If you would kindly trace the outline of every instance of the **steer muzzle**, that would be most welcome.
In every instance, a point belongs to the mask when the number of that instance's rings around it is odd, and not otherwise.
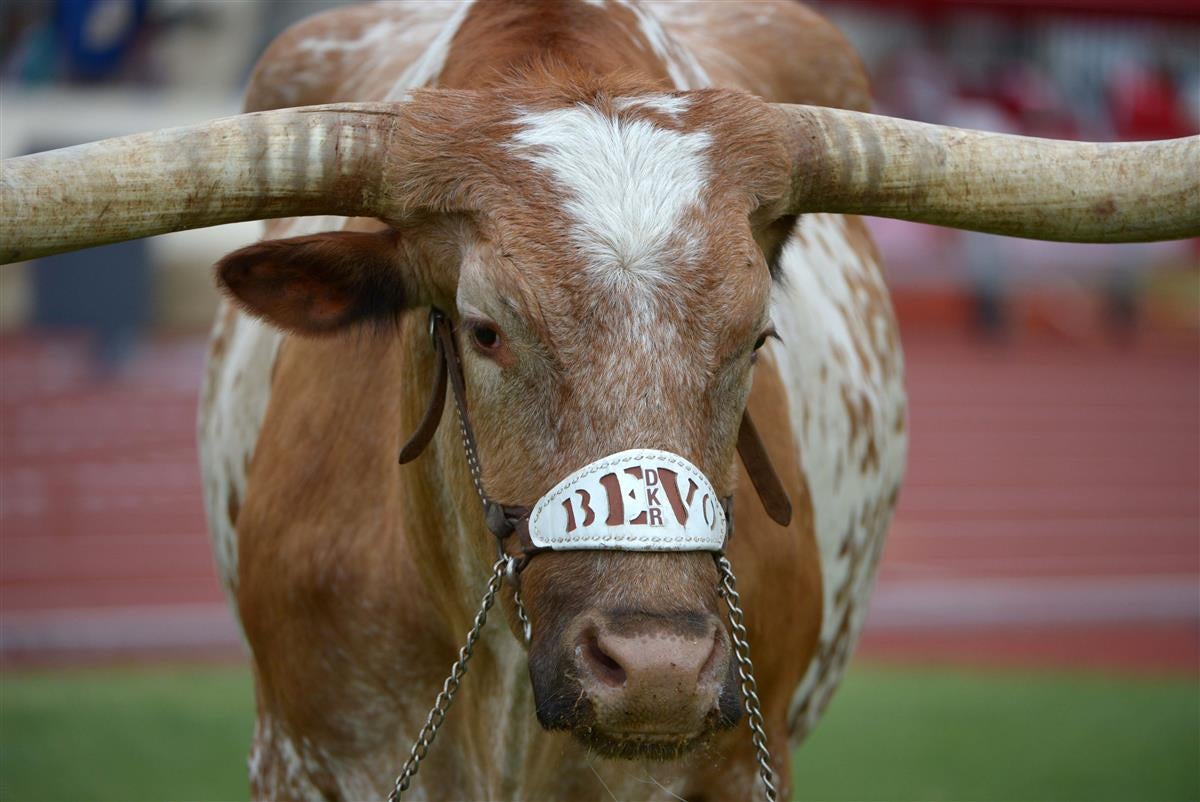
[[[593,608],[580,613],[547,644],[535,636],[529,662],[540,723],[550,729],[568,729],[604,757],[659,760],[676,758],[704,742],[717,731],[735,724],[740,712],[730,639],[721,621],[709,610],[654,613],[638,610]]]

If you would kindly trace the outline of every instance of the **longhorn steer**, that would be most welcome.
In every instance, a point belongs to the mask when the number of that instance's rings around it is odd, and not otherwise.
[[[254,73],[245,108],[258,114],[9,161],[3,174],[3,255],[9,261],[93,244],[237,220],[334,215],[269,221],[268,240],[225,257],[216,272],[230,298],[215,326],[199,422],[204,482],[216,560],[253,654],[258,716],[249,771],[256,798],[357,799],[385,795],[469,626],[495,554],[457,427],[441,426],[420,458],[400,467],[395,450],[412,431],[433,432],[422,416],[438,371],[424,306],[446,312],[460,357],[485,494],[508,505],[531,505],[573,471],[624,449],[660,449],[735,503],[736,531],[726,550],[738,572],[776,783],[787,794],[789,748],[816,723],[845,666],[859,629],[904,465],[905,409],[899,341],[872,243],[856,214],[875,214],[1024,236],[1104,241],[1195,235],[1200,212],[1195,139],[1131,146],[1051,142],[960,131],[868,116],[866,79],[851,48],[825,21],[793,2],[642,5],[616,0],[512,3],[346,7],[300,23],[273,44]],[[600,545],[538,554],[519,575],[533,636],[526,651],[510,588],[499,594],[508,626],[484,630],[464,688],[413,788],[426,799],[751,798],[756,754],[739,717],[738,683],[711,554]],[[654,482],[676,479],[640,469],[587,496],[555,495],[571,516],[556,537],[607,513],[615,537],[631,537],[638,519],[612,512],[631,492],[649,527],[684,509],[653,495]],[[786,527],[771,521],[734,454],[744,408],[753,416],[796,513]]]

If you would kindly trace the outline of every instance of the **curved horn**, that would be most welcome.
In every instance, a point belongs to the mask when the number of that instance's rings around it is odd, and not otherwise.
[[[971,131],[849,111],[809,106],[775,104],[785,117],[793,161],[792,210],[799,213],[821,211],[873,215],[1007,235],[1059,241],[1128,242],[1200,236],[1200,137],[1150,142],[1105,144],[1062,141]]]
[[[180,230],[240,221],[306,215],[377,216],[382,199],[385,159],[400,104],[338,104],[244,114],[199,125],[133,135],[6,160],[0,174],[0,263],[18,261],[75,249]]]

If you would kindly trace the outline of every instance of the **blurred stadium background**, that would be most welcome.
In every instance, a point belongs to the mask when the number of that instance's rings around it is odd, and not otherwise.
[[[797,792],[804,799],[1200,799],[1200,256],[1200,243],[1105,247],[1035,243],[872,220],[885,259],[908,358],[912,445],[909,470],[865,634],[849,677],[818,732],[796,756]],[[257,237],[257,225],[237,225],[109,247],[0,269],[0,799],[238,799],[247,797],[244,766],[254,710],[247,658],[212,571],[196,466],[194,419],[207,327],[216,299],[209,268],[218,256]],[[846,30],[869,66],[880,112],[967,127],[1096,140],[1166,138],[1200,129],[1200,6],[1193,0],[832,0],[817,4]],[[287,24],[336,2],[324,0],[8,0],[0,5],[0,155],[6,156],[237,112],[241,84],[264,45]]]

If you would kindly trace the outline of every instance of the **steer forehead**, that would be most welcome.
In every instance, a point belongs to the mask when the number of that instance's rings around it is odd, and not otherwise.
[[[511,293],[549,349],[561,372],[556,421],[589,421],[557,433],[556,443],[578,453],[636,443],[671,448],[706,448],[697,420],[712,420],[713,385],[733,352],[743,352],[765,322],[770,280],[747,223],[754,193],[733,172],[737,162],[722,144],[723,131],[692,96],[664,94],[612,98],[512,110],[511,133],[501,146],[511,165],[504,203],[494,212],[500,246],[488,261],[499,284],[523,284],[525,290]],[[720,398],[736,413],[738,398]]]
[[[597,334],[620,337],[632,330],[645,344],[648,331],[669,339],[680,323],[692,323],[692,339],[712,334],[703,323],[754,311],[754,294],[765,289],[756,268],[761,259],[746,224],[755,191],[738,173],[736,155],[723,140],[722,126],[714,124],[712,102],[682,94],[655,94],[626,97],[599,97],[549,107],[513,108],[511,133],[502,146],[518,174],[508,176],[506,199],[519,209],[516,239],[526,245],[532,258],[519,267],[544,292],[556,297],[570,292],[571,320],[595,320]],[[714,343],[706,342],[701,349],[711,351]]]

